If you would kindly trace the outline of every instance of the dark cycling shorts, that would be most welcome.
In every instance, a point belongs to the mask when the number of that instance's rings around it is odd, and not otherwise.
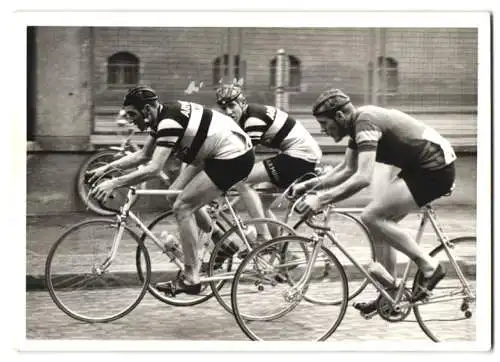
[[[454,163],[452,163],[441,169],[432,171],[424,169],[407,170],[403,170],[397,175],[405,181],[417,204],[420,207],[450,192],[455,180],[455,167]]]
[[[293,157],[281,153],[276,156],[263,161],[266,170],[273,184],[281,188],[286,188],[298,178],[307,173],[315,171],[316,163],[311,162],[298,158]],[[314,175],[310,176],[314,178]]]
[[[229,190],[234,185],[248,176],[254,166],[255,158],[254,150],[252,148],[243,155],[230,159],[210,159],[205,161],[205,166],[204,170],[212,181],[220,190],[225,191]]]

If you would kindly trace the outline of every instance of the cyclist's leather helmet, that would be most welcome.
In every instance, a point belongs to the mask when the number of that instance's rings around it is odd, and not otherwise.
[[[244,98],[242,94],[242,88],[238,85],[233,84],[227,85],[227,84],[219,87],[216,91],[216,101],[219,106],[224,106],[229,103],[236,100],[243,100]]]
[[[138,86],[129,90],[125,96],[123,102],[123,107],[131,105],[141,111],[147,103],[156,100],[158,100],[158,96],[152,88],[145,86]]]
[[[326,113],[331,113],[336,111],[342,108],[346,104],[350,103],[350,99],[345,93],[338,89],[329,89],[320,94],[313,106],[312,111],[313,115],[316,116]]]

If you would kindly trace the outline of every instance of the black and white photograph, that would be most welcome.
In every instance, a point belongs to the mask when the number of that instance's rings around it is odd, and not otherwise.
[[[369,351],[484,351],[492,348],[491,129],[491,14],[487,12],[287,12],[228,12],[218,13],[160,11],[149,13],[53,13],[50,17],[28,12],[17,14],[26,84],[25,94],[26,154],[25,240],[20,240],[26,278],[22,292],[23,332],[17,347],[22,350],[263,350],[267,349]]]

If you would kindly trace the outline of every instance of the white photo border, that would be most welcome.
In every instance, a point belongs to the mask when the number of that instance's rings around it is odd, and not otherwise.
[[[477,184],[482,186],[477,188],[477,290],[480,307],[476,308],[477,314],[477,341],[440,344],[409,341],[403,345],[399,342],[332,342],[326,343],[292,342],[262,342],[258,344],[250,342],[196,341],[124,341],[40,340],[26,339],[25,309],[26,305],[24,284],[16,284],[15,295],[24,297],[16,305],[19,309],[16,315],[23,316],[24,323],[16,333],[16,349],[30,351],[166,351],[223,351],[230,350],[253,351],[392,351],[483,351],[491,348],[491,309],[492,272],[491,265],[491,231],[492,227],[491,212],[491,138],[491,78],[490,49],[491,41],[490,14],[486,12],[321,12],[252,11],[218,12],[184,12],[159,12],[145,12],[139,17],[133,12],[123,12],[113,17],[114,12],[78,12],[77,16],[71,12],[15,12],[11,29],[16,41],[13,51],[16,67],[13,71],[17,78],[15,86],[17,94],[26,95],[26,26],[105,26],[198,27],[205,26],[228,27],[232,26],[273,27],[329,27],[333,24],[337,27],[397,27],[414,28],[437,27],[465,27],[478,29],[478,107]],[[25,165],[26,127],[25,99],[21,99],[24,103],[16,107],[12,146],[15,152],[12,173],[19,182],[11,182],[17,192],[26,193]],[[10,246],[18,248],[15,259],[25,261],[16,266],[15,275],[25,276],[26,267],[25,243],[21,241]],[[25,216],[25,205],[16,205],[16,211]],[[16,230],[16,239],[26,235],[20,232],[22,228]]]

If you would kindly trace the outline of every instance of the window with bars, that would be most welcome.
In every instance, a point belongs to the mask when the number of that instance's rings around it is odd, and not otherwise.
[[[385,57],[379,56],[377,59],[377,72],[379,83],[379,89],[385,89],[385,95],[392,95],[398,92],[399,81],[398,78],[398,62],[394,58],[390,57]],[[373,66],[372,62],[368,62],[368,81],[369,91],[372,91],[373,85]],[[384,69],[385,71],[385,80],[384,77]]]
[[[139,82],[139,58],[128,52],[120,52],[114,54],[108,58],[107,70],[108,72],[107,85],[113,87],[127,87],[137,85]]]
[[[287,88],[290,90],[300,90],[301,82],[301,64],[300,60],[296,57],[292,55],[288,55],[288,77]],[[277,65],[277,56],[270,60],[270,79],[269,83],[271,88],[276,87]]]
[[[231,79],[226,79],[229,75],[229,71],[230,67],[229,62],[230,59],[228,54],[223,54],[225,55],[217,57],[212,61],[213,68],[212,72],[213,76],[213,85],[217,86],[217,85],[221,83],[234,81]],[[239,80],[244,77],[244,61],[240,59],[240,55],[233,55],[233,77]]]

